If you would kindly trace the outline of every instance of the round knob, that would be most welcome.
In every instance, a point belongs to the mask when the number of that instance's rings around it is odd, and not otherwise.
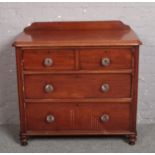
[[[46,93],[52,92],[54,89],[54,87],[50,84],[45,85],[45,89],[44,87]]]
[[[55,121],[55,117],[52,115],[50,114],[46,116],[46,121],[47,123],[51,123]]]
[[[107,92],[111,89],[110,88],[109,84],[102,84],[101,88],[102,92]]]
[[[44,61],[44,65],[47,67],[52,66],[53,62],[54,61],[50,58],[45,58]]]
[[[102,66],[104,66],[105,67],[110,65],[110,59],[108,58],[102,58],[101,62]]]
[[[110,118],[108,114],[103,114],[100,119],[101,119],[101,121],[105,123],[106,122],[108,122]]]

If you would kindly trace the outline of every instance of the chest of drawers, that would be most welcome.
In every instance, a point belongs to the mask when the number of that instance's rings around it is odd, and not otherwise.
[[[83,135],[97,135],[101,136],[108,135],[123,135],[128,138],[130,144],[134,144],[136,140],[136,124],[137,102],[138,72],[138,66],[139,46],[141,43],[131,28],[119,21],[99,21],[97,22],[52,22],[34,23],[30,26],[25,28],[23,32],[19,35],[14,43],[16,50],[17,73],[18,81],[19,106],[20,116],[20,130],[21,144],[26,146],[28,137],[34,136]]]

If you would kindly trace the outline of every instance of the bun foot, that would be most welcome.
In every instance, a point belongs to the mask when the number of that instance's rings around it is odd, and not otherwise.
[[[28,143],[28,136],[24,135],[20,135],[20,142],[22,146],[26,146]]]
[[[128,140],[130,145],[135,145],[137,138],[136,134],[132,135],[128,135]]]

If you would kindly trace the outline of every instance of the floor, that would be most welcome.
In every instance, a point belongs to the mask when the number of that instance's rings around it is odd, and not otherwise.
[[[82,153],[89,152],[87,153],[94,152],[112,152],[110,153],[117,152],[155,152],[155,124],[145,125],[140,124],[142,125],[138,125],[138,139],[136,145],[132,146],[128,144],[125,138],[111,137],[63,137],[41,138],[33,138],[29,139],[29,144],[26,146],[22,146],[19,144],[18,135],[19,128],[18,125],[10,125],[0,126],[0,152],[51,152],[55,153],[59,152],[61,153],[78,152],[76,153],[84,152]]]

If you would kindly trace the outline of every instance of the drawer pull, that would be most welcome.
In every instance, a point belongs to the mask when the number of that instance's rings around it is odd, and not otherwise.
[[[45,89],[44,87],[46,93],[50,93],[50,92],[54,91],[54,87],[50,84],[45,85]]]
[[[102,92],[107,92],[111,89],[110,88],[109,84],[102,84],[101,88]]]
[[[103,123],[108,122],[110,118],[108,114],[103,114],[100,119],[101,119],[101,120]]]
[[[52,115],[50,114],[46,116],[46,121],[47,123],[51,123],[55,121],[55,117]]]
[[[50,58],[45,58],[44,61],[44,65],[47,67],[49,67],[53,65],[53,60]]]
[[[108,58],[102,58],[101,62],[102,66],[104,66],[105,67],[110,65],[110,59]]]

